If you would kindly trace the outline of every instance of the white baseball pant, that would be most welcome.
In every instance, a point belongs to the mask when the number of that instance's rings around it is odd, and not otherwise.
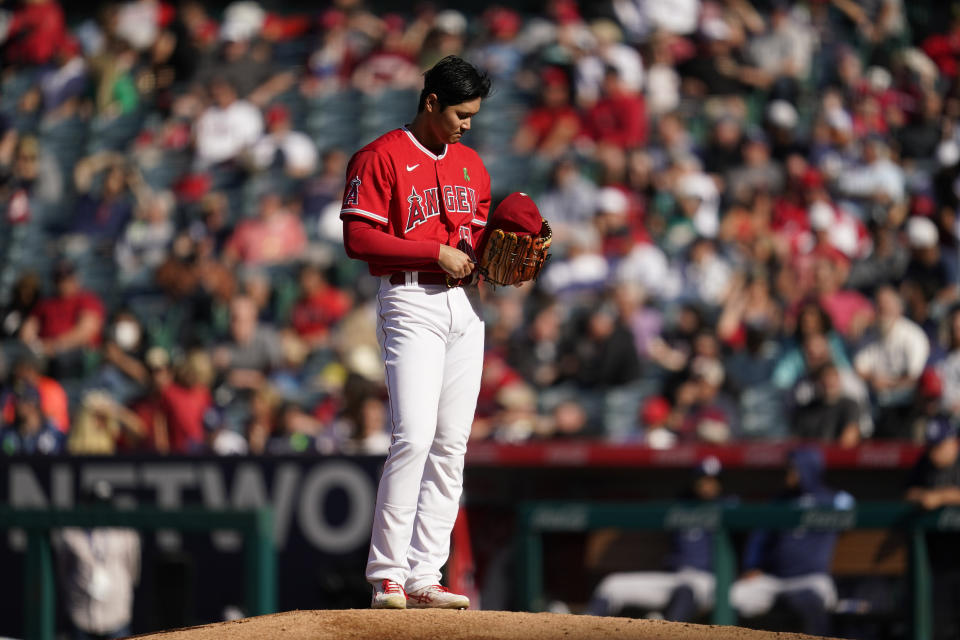
[[[407,273],[405,284],[392,285],[387,277],[381,280],[378,296],[378,333],[385,362],[392,441],[379,485],[366,573],[367,581],[394,580],[410,591],[440,582],[441,570],[448,558],[451,532],[457,515],[462,487],[464,457],[478,397],[482,368],[484,333],[477,288],[450,288],[440,285],[418,285],[416,273]]]
[[[820,597],[828,611],[836,607],[837,595],[835,584],[828,574],[817,573],[790,578],[780,578],[766,574],[762,574],[751,578],[737,580],[731,587],[729,598],[732,606],[742,616],[749,618],[765,614],[771,610],[777,597],[783,593],[807,589],[812,591]]]
[[[662,611],[666,608],[675,589],[682,586],[687,586],[693,591],[694,599],[699,610],[703,611],[713,607],[715,592],[715,578],[713,573],[687,567],[674,572],[620,572],[611,574],[604,578],[595,589],[589,611],[595,615],[617,615],[624,607],[632,606],[651,611]]]

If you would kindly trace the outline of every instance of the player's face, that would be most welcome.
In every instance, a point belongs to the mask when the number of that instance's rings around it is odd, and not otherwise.
[[[471,128],[471,119],[479,112],[481,101],[480,97],[455,105],[451,105],[441,110],[436,111],[434,122],[435,133],[442,143],[451,144],[459,142],[465,132]]]

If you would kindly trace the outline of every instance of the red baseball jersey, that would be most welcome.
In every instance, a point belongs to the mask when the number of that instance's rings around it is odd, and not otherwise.
[[[475,246],[475,229],[485,227],[490,204],[490,178],[478,154],[472,149],[461,144],[447,144],[441,154],[435,155],[418,142],[407,128],[403,127],[384,134],[355,153],[347,167],[345,192],[340,217],[356,216],[375,223],[391,235],[414,241],[436,241],[454,247],[462,237]],[[369,263],[372,275],[386,275],[396,271],[442,271],[436,261],[398,266]]]

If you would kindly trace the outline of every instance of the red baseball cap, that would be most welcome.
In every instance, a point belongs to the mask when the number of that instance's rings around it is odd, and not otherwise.
[[[496,208],[488,220],[487,229],[501,229],[506,232],[514,232],[520,234],[539,234],[543,225],[542,217],[534,201],[526,193],[516,192],[506,197]]]
[[[273,104],[267,111],[266,116],[267,123],[271,126],[283,122],[289,121],[289,110],[282,104]]]

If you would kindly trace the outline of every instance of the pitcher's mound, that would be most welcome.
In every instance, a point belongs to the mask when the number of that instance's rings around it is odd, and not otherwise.
[[[370,610],[317,610],[313,611],[294,611],[147,635],[137,637],[143,640],[381,640],[581,640],[608,639],[671,640],[808,640],[813,636],[758,631],[735,627],[725,627],[622,618],[605,618],[589,616],[491,611],[402,610],[398,611]]]

